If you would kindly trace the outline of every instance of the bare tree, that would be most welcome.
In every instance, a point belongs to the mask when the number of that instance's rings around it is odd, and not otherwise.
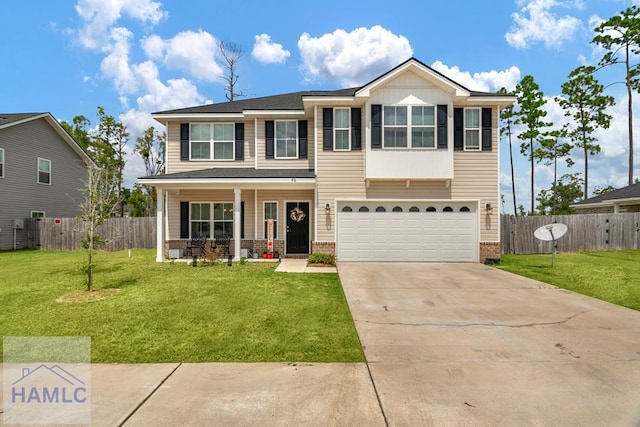
[[[159,133],[152,127],[148,127],[136,140],[137,142],[133,150],[140,155],[144,162],[147,176],[161,175],[165,172],[166,132]],[[142,186],[145,194],[145,199],[144,216],[151,216],[157,200],[157,195],[155,187]],[[131,198],[126,201],[133,210],[130,202],[134,201]],[[136,188],[134,188],[132,194],[136,194]],[[135,213],[140,215],[140,212]]]
[[[226,82],[225,91],[225,97],[230,101],[234,101],[235,97],[246,96],[242,91],[236,93],[236,84],[238,79],[237,66],[243,54],[242,49],[239,45],[231,42],[226,44],[224,41],[219,41],[218,47],[224,61],[223,65],[228,73],[221,78]]]
[[[116,169],[99,167],[97,168],[91,168],[88,172],[88,177],[85,183],[85,187],[81,190],[85,196],[83,201],[79,205],[81,213],[78,217],[85,221],[87,225],[86,233],[83,243],[88,252],[88,262],[86,270],[87,276],[87,289],[89,292],[93,291],[94,251],[96,243],[104,242],[103,238],[97,234],[97,227],[103,223],[106,219],[112,217],[117,211],[120,205],[120,196],[117,185],[118,177]]]

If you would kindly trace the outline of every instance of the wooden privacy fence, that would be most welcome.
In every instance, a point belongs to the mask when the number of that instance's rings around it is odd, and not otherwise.
[[[507,215],[501,216],[501,239],[502,253],[524,254],[545,253],[552,253],[552,243],[538,240],[534,236],[534,231],[539,227],[553,223],[561,223],[566,225],[568,229],[567,233],[557,241],[557,252],[573,252],[636,249],[640,249],[640,213],[626,213],[612,214],[588,214],[518,217]]]
[[[41,218],[33,219],[25,219],[25,229],[28,247],[32,249],[65,250],[76,250],[83,249],[82,240],[86,235],[87,223],[80,219],[72,218]],[[114,218],[108,219],[97,228],[97,234],[105,239],[106,243],[97,245],[96,248],[112,251],[130,249],[151,249],[156,248],[156,217],[137,217],[135,218]]]

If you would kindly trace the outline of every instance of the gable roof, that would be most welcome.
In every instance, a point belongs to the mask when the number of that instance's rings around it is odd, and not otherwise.
[[[577,208],[589,207],[593,207],[593,205],[612,205],[617,202],[626,201],[640,203],[640,182],[614,190],[610,192],[592,197],[571,205]]]
[[[89,167],[96,167],[95,163],[84,150],[62,126],[51,114],[47,112],[41,113],[0,113],[0,130],[6,128],[19,125],[33,120],[44,119],[56,132]]]
[[[359,87],[326,91],[303,91],[239,100],[156,112],[151,115],[157,119],[176,115],[203,114],[242,114],[247,111],[304,111],[305,107],[304,102],[306,98],[338,98],[342,97],[351,98],[358,96],[367,96],[370,90],[408,68],[417,68],[433,77],[439,84],[450,88],[459,96],[472,99],[476,98],[484,100],[491,99],[495,102],[503,99],[505,104],[509,104],[516,100],[514,96],[496,93],[472,91],[422,62],[412,57],[387,72],[364,85]]]

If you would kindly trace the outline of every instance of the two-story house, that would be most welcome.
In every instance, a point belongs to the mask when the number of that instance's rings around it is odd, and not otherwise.
[[[339,261],[436,261],[477,262],[500,257],[499,210],[499,110],[515,101],[512,96],[471,91],[419,61],[412,58],[361,87],[331,91],[305,91],[154,113],[153,117],[168,129],[166,175],[141,178],[138,182],[158,188],[158,238],[157,261],[162,261],[170,249],[183,249],[190,238],[201,235],[212,238],[222,234],[231,235],[232,254],[239,259],[243,247],[262,254],[266,247],[269,220],[273,220],[274,249],[285,256],[323,252],[334,253]]]
[[[82,188],[87,177],[87,167],[96,167],[90,158],[50,113],[30,113],[0,114],[0,250],[28,248],[27,234],[23,224],[25,218],[54,217],[74,217],[80,213],[79,203],[83,200]]]

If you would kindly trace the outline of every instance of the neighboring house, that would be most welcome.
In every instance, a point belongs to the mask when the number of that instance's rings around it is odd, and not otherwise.
[[[222,234],[231,234],[232,253],[238,259],[242,247],[261,254],[267,248],[267,220],[274,219],[274,249],[287,256],[322,252],[335,253],[339,261],[453,261],[476,262],[500,257],[499,204],[499,110],[516,100],[512,96],[471,91],[415,59],[410,59],[362,87],[330,91],[305,91],[154,113],[153,117],[168,128],[166,175],[141,178],[138,182],[158,188],[158,261],[162,261],[170,249],[183,249],[190,238],[201,234],[210,238]]]
[[[580,214],[592,213],[613,213],[636,212],[640,212],[640,183],[634,183],[634,184],[583,200],[571,206]]]
[[[0,114],[0,250],[27,248],[28,244],[26,231],[21,224],[25,218],[52,217],[76,217],[80,212],[77,204],[82,200],[81,189],[87,176],[87,167],[93,164],[88,156],[50,113]]]

